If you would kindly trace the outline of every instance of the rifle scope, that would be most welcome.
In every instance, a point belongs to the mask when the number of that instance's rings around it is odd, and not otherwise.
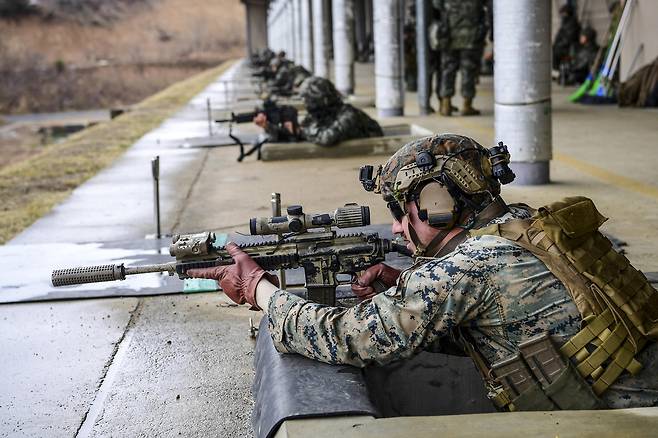
[[[265,235],[291,233],[301,233],[311,229],[335,227],[344,228],[358,227],[370,225],[370,212],[368,206],[360,206],[356,204],[347,204],[331,213],[311,214],[305,214],[301,205],[292,205],[287,208],[287,216],[264,217],[250,218],[250,235]]]

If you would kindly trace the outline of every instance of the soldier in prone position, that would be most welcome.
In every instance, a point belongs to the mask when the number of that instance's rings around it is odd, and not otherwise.
[[[620,408],[658,405],[658,355],[655,341],[658,334],[658,293],[597,229],[605,221],[588,198],[574,197],[534,210],[526,205],[507,205],[500,196],[501,184],[513,181],[507,149],[502,143],[488,150],[470,138],[446,133],[410,142],[393,155],[383,167],[363,166],[360,177],[365,189],[381,193],[394,217],[392,231],[405,237],[416,258],[414,265],[403,273],[382,263],[367,269],[351,288],[363,301],[351,308],[325,306],[305,301],[272,284],[258,265],[235,246],[228,247],[236,263],[231,266],[189,271],[187,275],[217,279],[227,295],[238,303],[246,302],[266,313],[274,346],[282,353],[297,353],[319,361],[363,367],[370,364],[383,364],[414,355],[426,349],[436,351],[448,345],[469,354],[481,371],[492,402],[502,410],[538,410]],[[376,295],[372,286],[377,279],[391,288]]]
[[[303,141],[308,141],[323,146],[332,146],[343,141],[351,139],[384,136],[379,124],[365,113],[349,104],[343,103],[341,95],[329,80],[318,77],[310,77],[303,82],[300,91],[307,114],[301,122],[299,130],[291,131],[292,127],[273,124],[264,117],[254,118],[254,123],[262,128],[274,139],[285,138],[291,134]]]

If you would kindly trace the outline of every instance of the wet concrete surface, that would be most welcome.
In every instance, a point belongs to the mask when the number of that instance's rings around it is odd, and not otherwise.
[[[25,437],[74,436],[93,401],[107,368],[112,361],[117,345],[123,337],[132,315],[137,305],[137,299],[127,298],[49,303],[14,304],[0,306],[0,407],[0,436]]]
[[[243,307],[228,307],[228,300],[222,294],[199,294],[190,296],[180,296],[143,298],[127,351],[96,419],[90,419],[93,425],[88,436],[198,436],[251,437],[250,417],[252,408],[250,389],[253,378],[252,362],[254,341],[249,336],[249,317],[258,319],[259,315]]]

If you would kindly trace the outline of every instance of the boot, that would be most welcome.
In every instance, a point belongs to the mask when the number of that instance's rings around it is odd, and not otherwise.
[[[461,113],[462,116],[472,116],[479,115],[482,113],[478,110],[476,109],[472,106],[473,99],[471,98],[464,98],[464,104]]]
[[[449,97],[444,97],[440,99],[440,106],[439,113],[443,116],[451,116],[452,114],[452,109],[451,98]]]

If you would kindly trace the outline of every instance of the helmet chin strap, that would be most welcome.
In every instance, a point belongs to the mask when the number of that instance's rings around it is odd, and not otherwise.
[[[412,225],[408,223],[409,236],[416,248],[413,257],[440,257],[452,251],[467,237],[468,229],[462,227],[456,226],[449,230],[440,230],[436,236],[426,245],[422,243],[416,231]],[[473,225],[476,229],[485,225],[495,218],[509,211],[501,197],[495,197],[497,198],[478,214],[474,218]]]
[[[456,227],[449,230],[442,230],[435,236],[432,239],[427,245],[423,244],[418,235],[414,227],[409,222],[408,226],[409,236],[416,249],[412,257],[422,257],[428,255],[433,256],[444,247],[457,235],[464,230],[461,228]]]

